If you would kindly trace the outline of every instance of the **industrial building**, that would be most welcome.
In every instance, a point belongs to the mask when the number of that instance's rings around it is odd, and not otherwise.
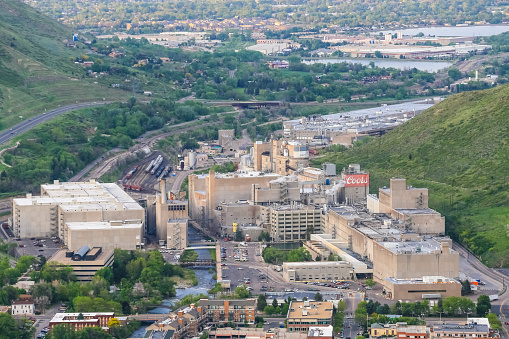
[[[325,261],[323,262],[293,262],[283,263],[283,278],[288,282],[324,282],[334,280],[351,279],[353,275],[352,264],[346,261]]]
[[[143,244],[142,240],[143,228],[143,224],[142,220],[125,220],[127,221],[81,222],[66,222],[65,227],[63,241],[69,250],[75,251],[84,246],[88,246],[101,247],[105,250],[113,250],[117,248],[125,250],[135,250],[141,248]]]
[[[17,237],[23,238],[36,237],[47,237],[56,236],[64,240],[65,225],[69,222],[93,222],[108,221],[145,220],[145,212],[143,208],[117,185],[110,183],[99,183],[94,180],[87,182],[75,182],[61,183],[57,180],[52,184],[41,185],[41,196],[33,196],[29,194],[24,198],[13,198],[13,216],[11,222],[14,233]]]
[[[384,290],[385,295],[390,299],[412,301],[426,299],[432,301],[452,297],[461,297],[461,283],[454,279],[442,277],[431,277],[425,276],[418,279],[406,279],[386,278],[388,284],[385,285]]]
[[[358,140],[367,135],[380,135],[393,128],[402,124],[442,100],[441,98],[434,98],[412,102],[393,105],[384,105],[377,107],[320,116],[311,116],[283,122],[283,133],[284,137],[289,139],[307,143],[312,145],[318,142],[324,142],[327,144],[341,144],[348,147],[352,145],[354,141]]]
[[[155,206],[156,236],[161,245],[166,244],[166,248],[177,249],[183,249],[187,247],[188,214],[188,201],[170,200],[167,199],[167,194],[164,180],[161,180],[161,195],[156,197]]]
[[[105,267],[112,267],[114,259],[114,250],[109,250],[103,251],[101,247],[96,247],[91,250],[88,246],[84,246],[77,251],[61,250],[55,253],[47,262],[55,262],[61,265],[72,267],[76,276],[78,281],[83,282],[88,282],[92,280],[97,271]]]
[[[272,140],[269,142],[258,141],[254,143],[254,153],[253,155],[254,171],[269,173],[275,173],[281,175],[286,175],[291,174],[301,168],[308,167],[309,163],[309,146],[305,143],[297,141],[277,140]]]
[[[300,302],[296,301],[291,301],[287,317],[287,327],[289,332],[303,332],[307,334],[310,327],[322,326],[326,327],[327,326],[332,325],[333,309],[333,302],[304,301]]]
[[[252,187],[255,184],[265,186],[271,181],[279,177],[279,174],[254,172],[246,173],[234,173],[220,174],[209,170],[209,174],[199,175],[189,175],[188,179],[189,181],[189,216],[191,219],[200,220],[211,227],[219,228],[219,223],[217,219],[213,219],[215,216],[213,211],[222,204],[227,203],[233,203],[239,201],[246,201],[251,199]]]

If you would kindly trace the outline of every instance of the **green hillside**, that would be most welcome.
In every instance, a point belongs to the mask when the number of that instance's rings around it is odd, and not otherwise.
[[[80,67],[74,64],[70,58],[87,53],[84,44],[78,43],[78,48],[66,47],[65,40],[72,40],[72,32],[64,26],[39,13],[34,9],[18,0],[1,0],[0,5],[0,130],[5,128],[46,109],[51,109],[60,105],[69,104],[77,101],[81,102],[99,100],[104,97],[114,98],[119,96],[118,91],[100,86],[85,77],[85,71]]]
[[[509,196],[508,192],[509,176],[509,86],[505,85],[489,90],[464,93],[451,97],[380,138],[375,139],[346,151],[321,158],[319,162],[328,161],[336,163],[340,169],[351,163],[359,163],[371,173],[370,191],[378,194],[378,188],[388,184],[391,177],[406,177],[410,185],[417,187],[428,187],[430,191],[430,207],[439,211],[446,216],[446,226],[448,234],[465,245],[490,266],[509,267]]]

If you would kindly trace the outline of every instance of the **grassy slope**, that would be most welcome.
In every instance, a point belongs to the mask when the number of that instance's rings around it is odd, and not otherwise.
[[[88,79],[84,79],[85,71],[70,61],[70,57],[85,54],[86,50],[65,47],[64,40],[72,38],[72,32],[62,25],[45,16],[18,0],[1,0],[0,6],[0,130],[20,121],[19,115],[24,119],[39,113],[45,109],[51,109],[61,105],[79,102],[100,100],[104,97],[123,99],[126,95],[120,92],[94,84]]]
[[[396,176],[406,177],[410,185],[430,188],[430,207],[436,209],[446,216],[447,232],[454,238],[466,245],[486,263],[492,266],[509,267],[509,239],[508,235],[509,217],[509,196],[508,192],[509,172],[509,86],[501,86],[490,90],[464,93],[451,97],[382,137],[371,141],[366,144],[344,152],[331,155],[319,160],[335,162],[341,168],[350,163],[359,163],[371,173],[370,191],[377,194],[378,187],[389,184],[389,178]]]

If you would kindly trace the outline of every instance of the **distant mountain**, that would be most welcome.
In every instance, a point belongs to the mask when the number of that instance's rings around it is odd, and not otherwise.
[[[85,70],[71,62],[71,58],[87,53],[83,44],[77,43],[78,48],[66,47],[66,41],[72,41],[73,32],[68,28],[45,16],[19,0],[0,0],[0,130],[46,109],[54,108],[59,105],[72,103],[78,101],[93,101],[109,95],[113,91],[92,83],[85,77]]]
[[[378,188],[389,183],[389,178],[398,176],[407,178],[409,184],[415,187],[428,187],[430,191],[430,207],[439,211],[446,216],[446,227],[448,234],[465,245],[490,266],[509,267],[509,86],[505,85],[489,90],[462,93],[449,98],[381,137],[343,152],[330,155],[319,160],[334,162],[341,168],[351,163],[358,163],[371,173],[370,187],[371,193],[378,193]]]

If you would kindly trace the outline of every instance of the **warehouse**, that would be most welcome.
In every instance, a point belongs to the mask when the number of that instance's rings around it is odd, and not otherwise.
[[[117,185],[112,183],[99,183],[94,180],[87,182],[75,182],[61,183],[56,179],[53,184],[41,185],[41,196],[35,196],[27,194],[25,198],[13,198],[13,217],[11,222],[15,235],[20,238],[57,236],[63,240],[66,222],[86,222],[120,220],[142,220],[144,225],[145,213],[143,208]]]

